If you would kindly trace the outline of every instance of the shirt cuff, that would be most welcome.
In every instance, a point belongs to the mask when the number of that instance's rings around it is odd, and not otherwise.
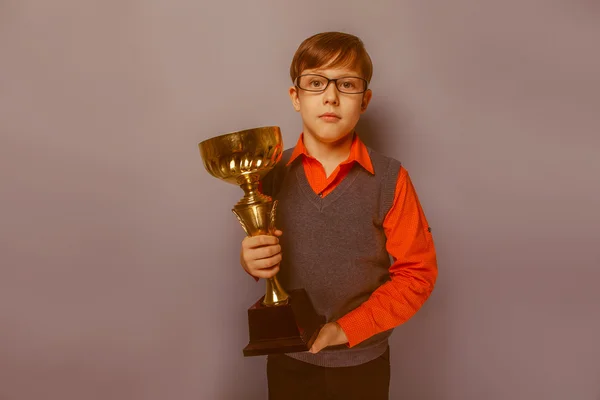
[[[371,317],[370,313],[360,306],[359,307],[340,318],[337,322],[345,333],[348,340],[347,346],[352,347],[367,339],[373,335],[372,330]]]

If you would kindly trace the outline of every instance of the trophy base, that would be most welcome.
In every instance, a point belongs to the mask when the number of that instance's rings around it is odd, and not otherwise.
[[[250,338],[249,344],[242,350],[245,357],[281,353],[288,353],[308,351],[312,345],[325,321],[324,316],[318,315],[304,289],[289,290],[288,304],[276,306],[265,306],[261,304],[264,296],[248,309],[249,334]]]

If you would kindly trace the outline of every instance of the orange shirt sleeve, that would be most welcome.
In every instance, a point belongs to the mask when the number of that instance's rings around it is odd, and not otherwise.
[[[437,260],[431,231],[407,171],[401,166],[397,181],[393,204],[384,220],[383,225],[387,240],[386,248],[394,261],[389,270],[391,279],[374,291],[367,301],[337,321],[344,331],[349,341],[347,345],[352,347],[376,334],[402,324],[412,317],[430,296],[437,278]]]

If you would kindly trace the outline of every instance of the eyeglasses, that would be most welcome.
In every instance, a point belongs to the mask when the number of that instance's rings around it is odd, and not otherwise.
[[[330,82],[334,82],[337,88],[341,93],[352,94],[360,94],[366,92],[367,88],[367,82],[365,79],[357,77],[344,77],[335,79],[331,79],[317,74],[304,74],[306,75],[301,75],[296,78],[295,85],[300,89],[311,92],[324,92],[328,87]]]

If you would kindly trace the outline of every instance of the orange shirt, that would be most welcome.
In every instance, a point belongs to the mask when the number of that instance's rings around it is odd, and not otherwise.
[[[337,321],[345,333],[349,341],[348,346],[351,347],[382,331],[395,327],[407,321],[417,312],[427,299],[432,291],[437,277],[437,267],[436,254],[430,229],[414,188],[405,168],[400,167],[392,207],[384,218],[383,227],[387,239],[386,248],[394,261],[389,270],[391,279],[374,291],[368,300],[352,311],[342,317]],[[321,163],[308,154],[303,142],[302,133],[288,163],[301,156],[305,173],[312,190],[323,197],[328,195],[347,175],[354,163],[359,163],[368,173],[375,174],[366,146],[355,133],[348,158],[343,162],[327,177]]]

